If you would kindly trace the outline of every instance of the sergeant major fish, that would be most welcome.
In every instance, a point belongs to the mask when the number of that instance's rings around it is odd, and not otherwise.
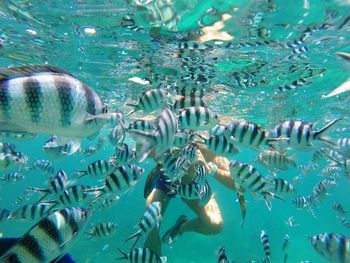
[[[152,250],[148,248],[136,248],[126,252],[125,252],[120,249],[119,248],[120,253],[121,251],[122,257],[116,259],[119,260],[127,260],[131,263],[166,263],[168,258],[164,257],[160,257],[157,253]]]
[[[179,126],[181,129],[198,130],[208,130],[212,128],[219,123],[218,116],[217,114],[213,112],[210,108],[204,107],[191,107],[180,110],[178,119],[179,121]]]
[[[103,238],[107,237],[112,236],[116,233],[118,225],[111,222],[104,222],[96,225],[91,229],[88,231],[84,233],[88,236],[86,236],[87,239],[98,238]]]

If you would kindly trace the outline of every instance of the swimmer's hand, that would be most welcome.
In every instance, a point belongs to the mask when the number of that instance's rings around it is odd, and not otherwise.
[[[211,162],[208,163],[209,171],[208,176],[213,177],[215,176],[217,171],[218,167],[215,163]]]

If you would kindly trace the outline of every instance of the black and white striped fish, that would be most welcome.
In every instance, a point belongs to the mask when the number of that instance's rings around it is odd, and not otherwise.
[[[284,194],[293,193],[295,192],[294,186],[289,182],[286,180],[279,178],[274,178],[276,179],[272,179],[273,183],[273,190],[278,193]]]
[[[292,201],[292,203],[295,207],[300,208],[304,208],[310,206],[314,201],[311,195],[307,196],[296,196]]]
[[[136,151],[132,149],[129,145],[125,143],[121,143],[115,147],[115,153],[112,159],[114,163],[115,162],[119,165],[126,164],[136,160],[137,156],[137,155]]]
[[[219,247],[217,254],[217,263],[229,263],[228,257],[227,257],[225,249],[223,247]]]
[[[343,160],[344,159],[343,155],[334,150],[327,148],[322,147],[322,148],[317,149],[314,154],[312,160],[312,162],[317,162],[323,160],[331,160],[331,161],[335,159],[339,161]]]
[[[134,248],[140,238],[144,238],[148,236],[148,235],[155,227],[158,229],[160,224],[161,218],[161,203],[159,202],[152,202],[146,209],[140,221],[137,225],[137,229],[138,228],[137,232],[127,238],[126,241],[130,240],[135,239],[135,241],[132,247],[133,248]]]
[[[93,188],[90,186],[86,185],[82,185],[78,184],[80,185],[74,185],[70,186],[65,190],[62,193],[56,200],[51,201],[47,201],[47,203],[52,203],[58,206],[70,207],[73,206],[86,207],[91,200],[96,197],[96,194],[88,192]]]
[[[141,162],[146,158],[153,148],[157,149],[156,150],[156,159],[163,153],[174,146],[175,136],[178,130],[178,123],[175,115],[168,106],[163,109],[160,115],[156,120],[156,123],[158,123],[156,131],[151,133],[147,132],[132,130],[134,131],[129,131],[129,134],[134,137],[136,141],[142,144],[140,151],[138,151],[139,158],[139,162]]]
[[[119,123],[111,130],[111,131],[108,136],[108,139],[111,144],[115,146],[116,145],[123,142],[125,139],[126,135],[126,131],[123,124]]]
[[[131,106],[134,108],[126,115],[128,116],[137,111],[142,110],[144,114],[145,113],[149,113],[162,108],[166,105],[166,101],[169,96],[168,92],[162,89],[151,89],[142,93],[137,103],[138,104],[133,104],[129,103],[126,105]]]
[[[10,170],[16,168],[21,165],[21,163],[18,157],[18,156],[12,154],[8,154],[0,153],[0,171],[3,170]]]
[[[260,237],[264,252],[265,256],[269,263],[271,261],[270,258],[271,255],[270,250],[270,245],[269,238],[267,234],[263,229],[261,232],[261,233]]]
[[[28,133],[33,134],[53,134],[67,138],[83,138],[91,136],[99,132],[108,117],[106,113],[106,106],[95,92],[86,85],[75,78],[70,74],[59,68],[45,65],[34,65],[8,68],[0,68],[0,76],[1,80],[0,91],[0,121],[1,125],[0,132]]]
[[[259,154],[259,155],[256,160],[258,162],[262,164],[268,169],[274,169],[287,170],[289,165],[294,166],[292,167],[297,167],[297,165],[294,160],[297,156],[295,155],[289,157],[284,153],[279,152],[275,150],[266,150]]]
[[[183,147],[191,142],[194,138],[195,134],[193,132],[189,131],[181,131],[176,133],[174,143],[174,147],[178,147],[179,148]]]
[[[33,166],[29,169],[39,170],[47,174],[55,174],[55,169],[52,162],[48,160],[37,160],[31,165]]]
[[[346,263],[350,262],[350,239],[342,235],[333,233],[323,233],[311,237],[310,240],[311,244],[317,252],[323,257],[333,263]]]
[[[129,124],[128,129],[128,131],[133,130],[141,131],[146,132],[156,131],[153,123],[146,120],[137,120]]]
[[[282,252],[284,252],[288,246],[289,242],[289,235],[287,234],[285,234],[284,239],[282,245]]]
[[[28,221],[36,221],[41,219],[48,215],[52,210],[55,207],[51,204],[42,204],[38,203],[38,204],[25,205],[17,209],[16,211],[12,212],[10,218],[15,220]]]
[[[274,141],[278,141],[280,138],[274,139],[269,138],[269,132],[257,124],[251,122],[241,121],[236,121],[226,126],[224,134],[227,139],[234,144],[239,145],[245,146],[259,151],[265,146],[270,146]]]
[[[330,122],[322,128],[318,130],[314,130],[313,123],[309,123],[305,122],[292,120],[293,121],[285,121],[275,126],[272,132],[272,137],[276,138],[283,137],[290,139],[285,142],[294,148],[302,148],[309,147],[313,146],[313,142],[316,140],[322,141],[331,145],[336,144],[332,142],[329,139],[322,137],[323,134],[339,121],[343,118],[337,118]]]
[[[110,222],[104,222],[96,225],[91,229],[88,231],[84,233],[88,236],[86,236],[87,239],[98,238],[104,238],[112,236],[116,233],[118,225],[114,223]]]
[[[345,215],[347,212],[342,206],[339,202],[333,202],[332,204],[332,208],[338,213],[342,215]]]
[[[336,216],[339,222],[346,228],[350,228],[350,221],[346,218],[342,216]]]
[[[45,152],[52,158],[57,159],[68,156],[72,155],[80,149],[80,141],[69,140],[64,144],[60,144],[60,146],[57,142],[57,136],[52,136],[44,145],[43,147]]]
[[[105,194],[97,199],[96,199],[92,202],[89,203],[88,208],[94,210],[102,210],[112,208],[117,202],[120,198],[119,196],[112,194]]]
[[[56,211],[48,216],[42,219],[17,241],[15,245],[2,256],[0,257],[0,261],[5,263],[16,262],[22,263],[27,262],[50,262],[66,253],[71,247],[75,241],[79,238],[85,227],[90,214],[89,210],[73,207]]]
[[[207,179],[208,173],[204,165],[199,164],[196,169],[196,172],[194,181],[199,184],[203,184],[205,183]]]
[[[210,108],[206,107],[191,107],[180,110],[178,118],[179,123],[179,127],[182,129],[197,130],[208,130],[212,128],[219,123],[218,115],[211,110]]]
[[[106,160],[98,160],[91,163],[87,166],[87,170],[75,170],[74,173],[78,178],[88,175],[101,177],[107,174],[116,167],[114,165],[112,161]]]
[[[10,183],[11,182],[15,182],[20,181],[25,179],[25,176],[21,173],[17,172],[13,172],[11,173],[5,174],[4,176],[0,177],[0,181],[1,179],[2,181]]]
[[[207,146],[208,150],[218,155],[223,156],[231,160],[233,156],[239,153],[239,149],[224,136],[222,135],[211,135],[208,139],[204,138],[201,139],[203,139],[203,143]]]
[[[247,190],[253,194],[261,194],[269,210],[271,210],[271,204],[269,200],[270,197],[282,199],[271,192],[274,186],[272,182],[266,178],[262,176],[262,175],[257,169],[250,165],[245,163],[238,162],[232,161],[229,166],[230,166],[230,172],[232,177],[233,177],[236,188],[237,189]]]
[[[172,186],[168,187],[170,188],[169,193],[174,194],[179,197],[186,199],[193,200],[199,200],[199,205],[203,207],[204,206],[208,203],[212,195],[212,191],[210,185],[206,182],[199,182],[199,183],[194,180],[190,183],[186,184],[176,184]]]
[[[148,248],[136,248],[126,252],[125,252],[120,249],[119,250],[122,255],[122,257],[116,259],[119,260],[127,260],[131,263],[164,263],[168,262],[166,257],[160,257],[157,253],[152,250]]]
[[[181,96],[180,98],[176,99],[174,106],[174,110],[179,110],[191,107],[207,107],[207,105],[203,99],[204,98],[192,96]]]
[[[224,135],[226,127],[226,126],[221,124],[217,124],[217,125],[213,127],[213,128],[209,130],[209,134],[212,135],[216,135],[221,136],[219,135]]]
[[[11,212],[7,209],[0,208],[0,223],[5,221],[9,219],[11,215]]]

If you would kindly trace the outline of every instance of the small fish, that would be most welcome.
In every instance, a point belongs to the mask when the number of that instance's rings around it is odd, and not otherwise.
[[[96,238],[104,238],[112,236],[116,233],[118,225],[111,222],[104,222],[96,225],[91,229],[87,232],[84,233],[88,236],[85,238],[89,239]]]
[[[318,167],[318,164],[311,162],[310,162],[306,164],[302,164],[298,165],[298,169],[300,170],[302,174],[306,176],[307,175],[313,171]]]
[[[134,130],[146,132],[150,132],[155,131],[155,129],[154,125],[150,122],[146,120],[137,120],[129,124],[127,131]]]
[[[90,193],[89,190],[92,190],[92,187],[88,185],[82,185],[78,184],[80,185],[74,185],[70,186],[65,190],[62,193],[56,200],[50,201],[46,201],[44,202],[56,204],[54,205],[59,205],[68,207],[75,206],[83,207],[88,205],[87,204],[93,199],[97,196],[93,194],[95,193]]]
[[[176,184],[172,186],[169,186],[170,190],[169,189],[169,193],[175,194],[177,196],[185,199],[194,200],[199,200],[199,205],[203,207],[207,204],[210,199],[212,195],[211,187],[210,186],[207,182],[203,183],[197,183],[195,180],[190,183],[186,184]]]
[[[136,151],[132,149],[129,145],[125,143],[121,143],[115,147],[115,153],[113,157],[112,156],[113,163],[115,162],[119,165],[125,164],[129,163],[133,161],[136,161],[137,155]]]
[[[181,96],[180,98],[176,99],[174,106],[173,105],[174,110],[179,110],[191,107],[207,107],[207,105],[203,99],[204,98],[192,96]]]
[[[119,260],[127,260],[131,263],[164,263],[168,262],[166,257],[160,257],[157,253],[152,250],[148,248],[136,248],[126,252],[125,252],[120,249],[119,250],[122,255],[122,257],[116,259]]]
[[[94,201],[89,203],[88,208],[90,209],[97,210],[101,210],[108,209],[114,206],[120,198],[119,196],[112,194],[106,194],[95,200]]]
[[[57,159],[68,156],[72,155],[80,149],[80,141],[77,141],[71,140],[62,145],[58,145],[57,140],[57,136],[52,136],[45,144],[43,147],[45,152],[51,157],[55,159]]]
[[[166,105],[166,100],[169,96],[169,95],[165,90],[161,89],[150,89],[141,94],[141,95],[137,103],[138,104],[133,104],[129,103],[126,105],[131,106],[134,108],[126,115],[128,116],[137,111],[141,110],[145,113],[149,113],[162,108]]]
[[[217,124],[217,125],[213,127],[213,128],[209,130],[209,134],[212,135],[216,135],[221,136],[219,135],[224,135],[226,127],[226,126],[221,124]]]
[[[228,141],[226,137],[222,135],[212,135],[208,138],[210,139],[203,138],[203,143],[207,146],[208,150],[218,155],[223,156],[231,160],[233,156],[239,153],[239,151],[237,147],[232,143]]]
[[[178,123],[175,115],[169,107],[165,107],[155,122],[158,123],[157,128],[154,132],[130,131],[129,130],[129,134],[138,142],[142,144],[140,151],[138,151],[139,158],[139,162],[141,162],[146,158],[153,148],[157,149],[155,157],[157,158],[163,153],[174,146],[175,136],[178,130]]]
[[[263,248],[265,255],[266,259],[267,259],[269,263],[270,261],[270,247],[269,238],[267,234],[263,229],[261,232],[261,233],[260,237]]]
[[[328,185],[326,180],[323,180],[318,183],[318,184],[314,186],[311,196],[313,201],[319,201],[326,197],[327,193],[327,191]]]
[[[332,208],[338,213],[342,215],[345,215],[347,212],[342,206],[339,202],[333,202],[332,204]]]
[[[47,174],[55,174],[55,169],[52,162],[48,160],[36,160],[32,165],[31,170],[39,170]]]
[[[280,178],[272,179],[274,186],[273,188],[275,192],[282,193],[282,194],[291,193],[295,192],[293,185],[286,180]]]
[[[323,160],[335,160],[333,159],[341,160],[344,158],[341,154],[334,150],[327,148],[322,147],[322,148],[317,149],[314,154],[312,160],[312,162],[317,162]]]
[[[196,182],[198,184],[203,184],[205,183],[207,179],[208,173],[204,165],[199,164],[196,169],[196,172],[194,182]]]
[[[346,228],[350,228],[350,221],[344,217],[342,216],[336,216],[339,222]]]
[[[5,221],[9,219],[11,215],[11,212],[10,211],[6,209],[0,208],[0,223]]]
[[[308,196],[298,196],[293,199],[292,202],[293,205],[298,208],[304,208],[310,206],[313,202],[313,200],[311,196],[310,195]]]
[[[266,168],[270,169],[274,169],[287,170],[288,168],[288,164],[294,167],[298,167],[294,160],[296,157],[296,155],[290,156],[292,157],[287,157],[285,153],[281,153],[277,151],[273,150],[266,150],[259,154],[259,155],[256,160],[257,161],[264,165]]]
[[[217,255],[217,263],[229,263],[229,261],[227,257],[225,249],[223,247],[219,247]]]
[[[289,242],[289,236],[290,235],[286,234],[285,235],[282,246],[282,252],[284,252],[288,246]]]
[[[0,153],[0,171],[3,170],[8,170],[13,169],[17,167],[21,164],[19,159],[16,155],[10,154],[8,154]]]
[[[72,244],[77,240],[78,240],[86,225],[88,219],[90,215],[90,211],[85,209],[77,208],[72,207],[56,211],[48,216],[42,219],[36,224],[17,241],[13,247],[0,257],[0,262],[49,262],[63,255]]]
[[[53,208],[53,205],[46,204],[42,204],[38,204],[26,205],[21,207],[12,213],[11,214],[10,218],[16,220],[31,221],[35,221],[39,220],[43,218],[49,214]]]
[[[115,168],[113,162],[106,160],[98,160],[91,163],[87,166],[87,170],[75,170],[74,173],[78,178],[88,175],[101,177],[105,175]]]
[[[350,251],[349,246],[350,240],[346,237],[342,235],[333,233],[323,233],[311,237],[310,240],[311,244],[316,251],[320,255],[328,260],[333,263],[346,263],[350,262]]]
[[[189,131],[182,130],[181,132],[177,132],[175,136],[174,145],[174,147],[180,148],[183,147],[191,142],[194,138],[195,134],[193,132]]]
[[[179,129],[200,130],[208,130],[212,128],[219,123],[218,116],[218,115],[213,112],[210,108],[204,107],[191,107],[184,109],[180,110],[178,119],[179,123]]]
[[[109,142],[114,146],[120,143],[124,143],[123,142],[125,139],[126,135],[126,131],[124,127],[125,126],[120,123],[118,123],[111,131],[108,137]]]
[[[11,182],[16,182],[22,180],[26,179],[24,178],[26,177],[22,174],[17,172],[11,172],[13,173],[9,173],[1,177],[0,176],[0,180],[2,180],[2,181],[10,183]]]
[[[272,134],[273,138],[278,138],[282,136],[289,139],[286,142],[288,145],[294,148],[302,148],[309,147],[313,146],[313,141],[317,140],[333,145],[335,144],[328,139],[321,136],[339,121],[344,118],[338,118],[333,120],[326,125],[322,128],[318,130],[314,130],[313,123],[309,123],[305,122],[292,120],[293,121],[286,121],[279,124],[274,127]]]
[[[96,148],[92,146],[89,146],[84,149],[80,149],[80,153],[86,155],[91,155],[96,153],[97,152],[97,148]]]
[[[133,249],[141,237],[147,237],[150,232],[156,227],[158,229],[160,224],[161,218],[161,203],[159,202],[152,202],[146,209],[140,221],[137,225],[138,231],[132,235],[127,238],[126,241],[130,240],[135,239],[135,241],[132,247]]]

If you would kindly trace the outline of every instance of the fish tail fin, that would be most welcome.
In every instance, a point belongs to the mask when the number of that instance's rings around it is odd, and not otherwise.
[[[133,234],[126,239],[125,242],[126,242],[132,239],[136,239],[135,240],[131,248],[132,249],[134,248],[141,237],[141,231],[138,231],[134,234]]]
[[[343,117],[341,117],[336,119],[335,119],[330,122],[327,124],[322,128],[314,132],[314,138],[316,138],[320,139],[320,136],[333,126],[335,124],[339,121],[343,119]]]
[[[124,251],[118,248],[119,251],[122,255],[122,257],[115,259],[117,260],[121,260],[128,259],[128,254]]]
[[[134,130],[136,131],[129,132],[130,134],[136,141],[141,143],[142,145],[140,151],[137,153],[139,154],[138,161],[141,162],[146,159],[149,154],[156,144],[156,138],[154,134],[152,133],[140,131]]]
[[[88,240],[90,240],[93,236],[94,235],[90,232],[84,232],[86,236],[85,238]]]

